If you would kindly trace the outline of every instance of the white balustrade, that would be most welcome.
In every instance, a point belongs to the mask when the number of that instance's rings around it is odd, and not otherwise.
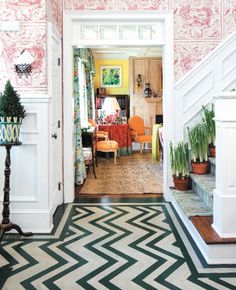
[[[213,227],[220,237],[225,238],[233,237],[236,238],[236,161],[236,108],[236,91],[232,92],[225,92],[216,97],[215,98],[215,110],[216,132],[216,187],[214,191],[213,220]]]

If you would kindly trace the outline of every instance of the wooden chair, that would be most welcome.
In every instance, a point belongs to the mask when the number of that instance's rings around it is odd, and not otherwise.
[[[152,137],[151,133],[152,131],[150,127],[145,127],[144,125],[144,121],[141,117],[137,116],[132,116],[128,121],[128,123],[131,129],[132,139],[132,141],[140,144],[140,152],[142,155],[142,152],[145,147],[145,143],[152,143]],[[147,133],[149,134],[146,134]]]

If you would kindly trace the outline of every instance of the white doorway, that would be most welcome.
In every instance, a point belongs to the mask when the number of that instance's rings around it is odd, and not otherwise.
[[[51,204],[52,212],[54,212],[59,204],[63,204],[62,173],[62,168],[63,164],[62,159],[62,113],[62,83],[61,78],[62,80],[61,58],[62,54],[61,47],[61,40],[60,36],[50,23],[48,28],[50,32],[48,41],[50,50],[48,52],[49,56],[48,60],[49,62],[48,79],[49,95],[51,96],[50,109],[50,118],[49,123],[50,134],[49,138],[50,142],[49,149],[49,158],[50,186],[49,191],[52,195],[51,199]]]
[[[106,46],[113,47],[127,46],[145,47],[149,47],[161,46],[163,53],[163,102],[164,128],[164,136],[165,144],[169,144],[169,140],[173,139],[173,128],[174,112],[173,107],[174,92],[173,51],[173,23],[171,13],[161,14],[150,11],[148,12],[119,12],[115,13],[105,12],[75,12],[77,13],[67,12],[64,13],[64,107],[64,188],[65,202],[72,202],[74,198],[74,183],[73,128],[73,47],[102,47]],[[170,200],[171,196],[168,186],[171,182],[171,176],[169,168],[168,146],[166,146],[164,152],[164,181],[164,196],[166,200]]]

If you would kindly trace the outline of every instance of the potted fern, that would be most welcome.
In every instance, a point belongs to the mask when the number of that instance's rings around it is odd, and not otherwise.
[[[14,89],[11,84],[9,80],[6,83],[5,88],[3,94],[0,94],[0,143],[4,144],[7,143],[15,143],[19,142],[19,136],[22,120],[25,116],[25,110],[23,105],[21,104],[19,95]]]
[[[207,127],[205,123],[200,123],[191,129],[188,126],[188,135],[191,148],[192,159],[191,162],[192,168],[192,172],[196,174],[204,174],[208,173],[209,164],[208,163],[208,142]]]
[[[174,147],[172,143],[170,143],[170,155],[171,167],[173,179],[173,181],[177,190],[185,191],[189,189],[190,187],[190,180],[191,182],[190,175],[190,155],[189,151],[188,144],[181,141],[175,146]]]
[[[214,106],[212,103],[211,109],[207,109],[204,105],[203,107],[204,115],[204,119],[203,119],[206,124],[207,128],[208,142],[209,153],[210,157],[215,157],[215,119],[214,121],[215,114],[214,110]]]

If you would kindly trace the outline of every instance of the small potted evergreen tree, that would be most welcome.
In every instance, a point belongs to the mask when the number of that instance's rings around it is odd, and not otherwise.
[[[185,191],[189,189],[190,189],[191,182],[190,175],[190,154],[188,146],[188,143],[184,143],[184,141],[180,142],[175,146],[173,146],[171,142],[170,145],[170,155],[171,167],[174,185],[177,190]]]
[[[22,120],[25,116],[25,111],[24,107],[21,103],[19,95],[12,86],[9,80],[6,83],[5,88],[3,94],[0,94],[0,143],[15,143],[19,142],[19,136]]]

